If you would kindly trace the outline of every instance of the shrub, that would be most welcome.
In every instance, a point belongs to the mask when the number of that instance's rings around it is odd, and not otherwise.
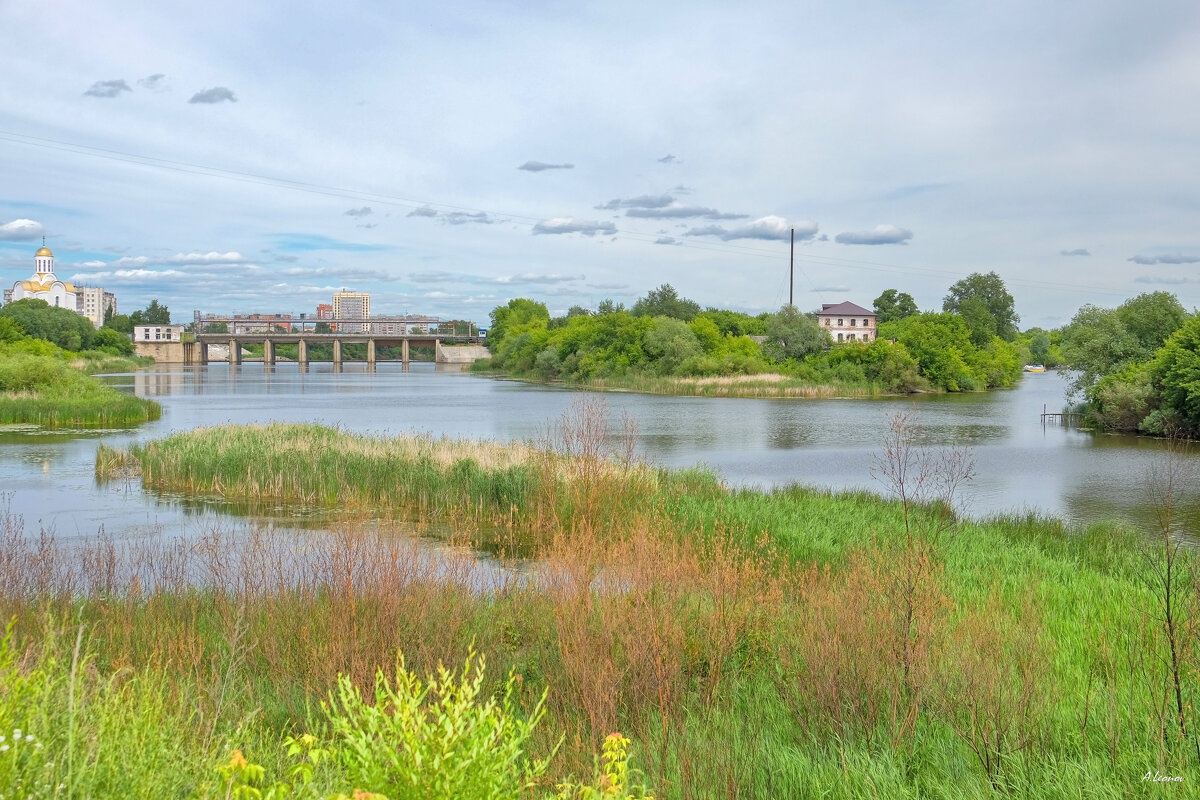
[[[369,703],[346,675],[342,675],[325,709],[339,742],[339,756],[350,784],[384,794],[391,800],[411,798],[448,798],[501,800],[523,798],[547,769],[549,759],[531,761],[523,749],[544,713],[545,693],[525,719],[518,718],[512,701],[517,677],[510,673],[501,702],[491,698],[483,702],[485,658],[468,655],[459,676],[440,666],[436,677],[428,676],[426,685],[405,667],[402,656],[398,661],[394,683],[377,670],[374,701]]]

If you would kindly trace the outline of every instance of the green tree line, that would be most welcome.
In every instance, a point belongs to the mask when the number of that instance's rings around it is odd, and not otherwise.
[[[814,317],[788,304],[777,312],[755,315],[711,307],[704,310],[665,283],[628,308],[607,299],[594,311],[575,306],[565,316],[552,318],[543,303],[521,297],[493,310],[487,344],[493,356],[487,366],[517,375],[580,382],[647,376],[687,378],[775,373],[815,384],[870,385],[888,393],[927,390],[966,391],[1009,385],[1019,376],[1021,347],[1000,335],[1016,337],[1012,299],[996,274],[967,278],[954,285],[946,301],[971,313],[918,312],[910,294],[889,290],[875,301],[881,323],[876,341],[833,343]]]

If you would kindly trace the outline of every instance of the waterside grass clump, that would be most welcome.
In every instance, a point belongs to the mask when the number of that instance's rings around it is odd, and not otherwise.
[[[380,440],[326,430],[246,429],[245,438],[263,438],[264,474],[248,458],[214,472],[212,447],[242,439],[216,428],[173,444],[178,460],[109,451],[102,472],[127,460],[158,481],[193,470],[204,490],[236,494],[236,468],[268,490],[307,485],[294,475],[271,485],[265,472],[309,464],[319,451],[342,450],[341,461],[323,462],[340,497],[380,500],[373,482],[403,474],[429,499],[426,509],[493,508],[486,479],[451,496],[439,488],[467,456],[485,476],[526,469],[528,492],[509,507],[515,524],[535,525],[532,556],[481,579],[473,555],[456,540],[432,559],[421,542],[351,525],[301,538],[252,526],[184,539],[117,541],[100,537],[71,549],[19,531],[10,517],[0,528],[0,615],[14,619],[13,646],[21,676],[79,674],[91,681],[75,695],[95,710],[104,689],[154,685],[176,699],[168,742],[130,764],[143,775],[157,758],[194,787],[235,748],[275,776],[292,768],[288,740],[311,732],[330,749],[340,746],[314,708],[347,685],[369,697],[400,651],[418,676],[479,654],[490,669],[482,693],[541,723],[523,741],[526,756],[550,761],[530,797],[554,797],[557,786],[594,775],[594,755],[615,730],[628,737],[656,797],[1118,798],[1161,794],[1146,773],[1184,777],[1181,797],[1200,770],[1195,703],[1200,621],[1195,583],[1161,583],[1162,574],[1189,575],[1194,563],[1171,526],[1152,536],[1100,525],[1084,530],[1032,516],[972,521],[955,518],[942,491],[970,473],[967,462],[925,457],[901,434],[886,448],[879,469],[897,499],[802,489],[730,490],[708,479],[609,461],[594,411],[584,410],[551,450],[518,446],[506,459],[488,445]],[[41,719],[39,735],[67,739],[62,713]],[[400,473],[400,450],[430,466],[422,473]],[[134,703],[127,717],[112,716],[112,743],[140,712]],[[321,779],[326,792],[345,789],[342,772]],[[68,706],[61,702],[23,709],[28,717]],[[106,796],[136,788],[131,774]],[[359,465],[357,459],[387,463],[394,472]],[[92,781],[86,758],[77,781]]]
[[[558,452],[521,443],[472,442],[419,435],[382,436],[360,435],[312,424],[264,424],[205,427],[118,451],[101,444],[96,457],[96,477],[102,481],[118,476],[139,475],[147,488],[222,496],[231,499],[279,502],[352,510],[411,509],[423,514],[473,520],[482,524],[547,528],[572,520],[578,523],[634,513],[664,491],[698,490],[700,483],[718,491],[716,477],[693,471],[671,473],[634,462],[627,454],[615,460],[605,444],[572,436]],[[599,496],[605,496],[606,509],[589,505]]]
[[[60,356],[0,352],[0,424],[34,424],[49,428],[101,428],[127,426],[157,419],[161,416],[161,406],[153,401],[122,393],[85,373],[113,369],[126,369],[135,363],[125,359],[79,359],[77,354],[70,354],[77,359],[73,363]]]

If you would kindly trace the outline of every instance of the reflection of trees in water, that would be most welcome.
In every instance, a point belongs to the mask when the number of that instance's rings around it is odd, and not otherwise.
[[[814,442],[811,425],[792,419],[783,418],[771,420],[767,430],[767,441],[770,447],[777,449],[792,449],[803,447],[812,446]]]

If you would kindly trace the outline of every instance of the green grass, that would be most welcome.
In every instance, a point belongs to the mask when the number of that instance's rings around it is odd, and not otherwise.
[[[62,359],[49,356],[19,354],[0,356],[0,424],[35,424],[48,428],[100,428],[126,426],[160,418],[162,408],[155,402],[122,393],[91,377]],[[124,370],[137,364],[131,360],[103,357],[82,360],[81,366],[88,371]]]
[[[1188,736],[1160,735],[1164,636],[1147,567],[1159,562],[1147,533],[1103,524],[1081,529],[1033,515],[957,521],[935,504],[909,507],[910,544],[901,503],[865,493],[834,493],[795,487],[766,492],[726,489],[705,472],[665,472],[601,461],[586,437],[563,437],[557,450],[407,437],[373,439],[310,425],[208,428],[97,457],[98,473],[137,469],[147,484],[238,497],[253,493],[285,501],[421,508],[424,516],[483,515],[533,529],[533,561],[517,565],[517,576],[483,588],[470,577],[471,554],[453,548],[431,562],[412,539],[348,529],[297,539],[247,527],[186,542],[89,543],[83,552],[0,532],[0,614],[17,618],[14,642],[23,676],[41,669],[63,688],[73,625],[87,630],[89,697],[103,698],[103,686],[145,688],[121,725],[158,755],[137,756],[136,771],[171,762],[193,787],[236,746],[277,776],[287,769],[285,739],[318,724],[314,710],[343,674],[364,691],[400,651],[418,675],[477,650],[490,666],[486,694],[500,699],[510,670],[517,677],[513,708],[531,710],[546,691],[546,719],[525,746],[531,757],[549,756],[552,782],[587,774],[604,737],[617,729],[632,739],[637,762],[658,797],[1047,798],[1194,796],[1200,768],[1191,709]],[[64,726],[62,688],[54,698],[20,706],[62,742]],[[1200,641],[1193,637],[1183,651],[1186,697],[1195,698]],[[179,792],[173,778],[140,776],[121,791]],[[1187,594],[1177,597],[1182,623],[1197,631],[1200,606]],[[1152,785],[1140,779],[1153,771],[1185,777],[1185,784]],[[913,575],[914,625],[904,623],[906,579]],[[901,670],[904,642],[911,646],[911,677]],[[154,699],[165,694],[180,701],[163,711]],[[156,740],[138,727],[170,728]],[[988,750],[990,773],[971,746]],[[986,730],[998,744],[980,745]]]

